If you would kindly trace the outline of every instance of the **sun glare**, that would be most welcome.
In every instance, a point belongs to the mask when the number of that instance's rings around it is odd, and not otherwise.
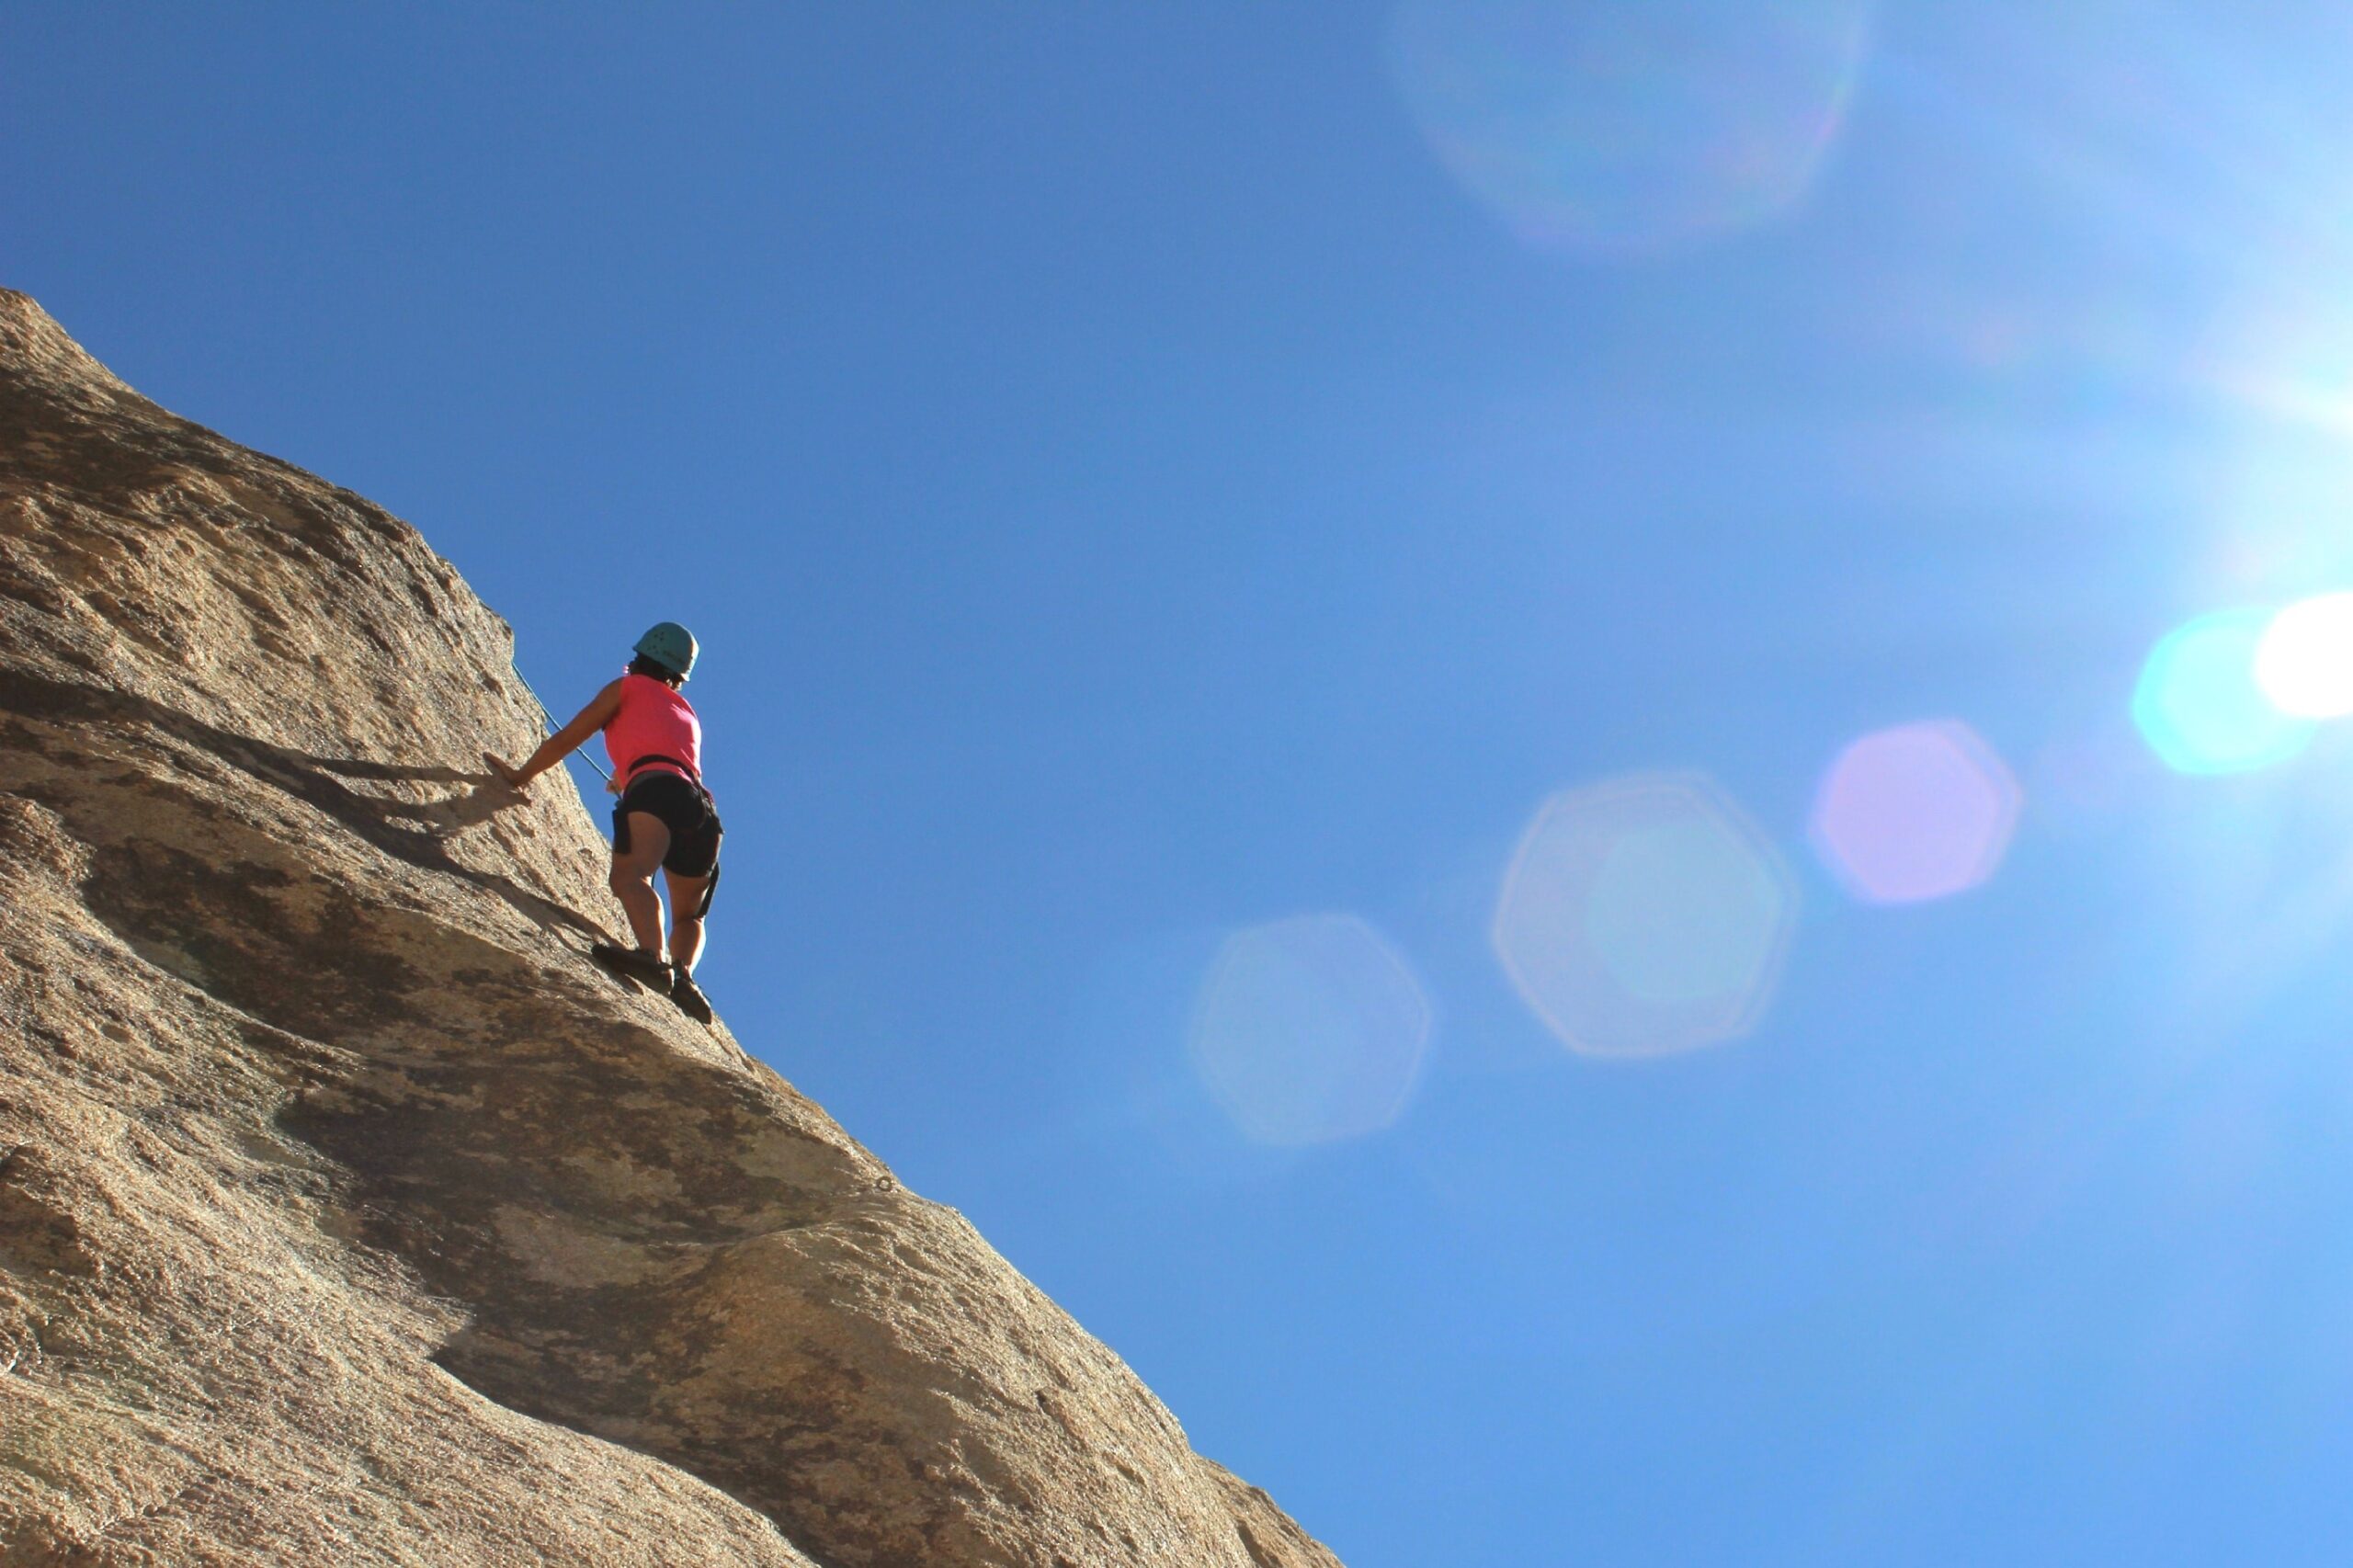
[[[2313,734],[2312,722],[2281,710],[2258,681],[2256,659],[2271,619],[2262,610],[2226,610],[2195,619],[2161,641],[2147,660],[2133,698],[2132,715],[2146,742],[2171,768],[2186,774],[2211,775],[2248,771],[2283,761],[2303,748]]]
[[[2284,714],[2309,719],[2326,719],[2353,713],[2353,593],[2338,592],[2301,601],[2279,612],[2266,628],[2257,645],[2254,666],[2256,682],[2268,700]]]

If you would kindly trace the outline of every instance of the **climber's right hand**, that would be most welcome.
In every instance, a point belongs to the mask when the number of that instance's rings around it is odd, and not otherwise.
[[[494,755],[485,752],[483,758],[502,782],[517,796],[529,798],[529,778],[518,770],[509,766]]]

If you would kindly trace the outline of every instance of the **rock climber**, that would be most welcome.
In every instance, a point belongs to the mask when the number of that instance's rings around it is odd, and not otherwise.
[[[690,976],[704,947],[704,923],[718,880],[722,825],[700,773],[700,725],[681,690],[699,653],[696,640],[685,627],[667,621],[654,626],[636,642],[628,668],[516,768],[491,756],[487,760],[517,793],[600,731],[615,771],[608,789],[620,797],[613,811],[614,846],[609,885],[625,910],[635,947],[597,943],[591,952],[605,967],[666,994],[688,1016],[708,1024],[712,1017],[709,1003]],[[656,867],[664,872],[672,920],[665,956],[663,908],[652,883]]]

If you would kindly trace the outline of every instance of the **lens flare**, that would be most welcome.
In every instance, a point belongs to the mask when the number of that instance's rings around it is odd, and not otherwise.
[[[2256,682],[2268,699],[2285,715],[2321,720],[2353,713],[2353,593],[2340,592],[2304,600],[2282,609],[2265,628],[2256,649],[2254,666]]]
[[[1941,721],[1902,725],[1866,735],[1840,752],[1817,790],[1811,823],[1811,836],[1819,858],[1856,898],[1873,903],[1913,903],[1946,897],[1977,886],[1992,876],[2006,852],[2023,801],[2016,778],[1996,753],[1964,722]]]
[[[2282,761],[2302,749],[2314,733],[2311,721],[2279,710],[2258,683],[2256,660],[2271,617],[2262,610],[2238,609],[2210,613],[2178,628],[2157,644],[2143,666],[2133,698],[2132,716],[2144,739],[2170,768],[2195,776],[2255,770]]]
[[[1839,125],[1866,48],[1872,0],[1401,0],[1393,14],[1389,47],[1393,73],[1418,128],[1450,172],[1516,232],[1534,243],[1614,253],[1652,251],[1756,222],[1790,207],[1807,188]]]
[[[1189,1052],[1200,1078],[1243,1132],[1256,1142],[1303,1146],[1360,1136],[1392,1124],[1410,1100],[1431,1031],[1432,1010],[1411,968],[1369,924],[1350,915],[1301,916],[1242,930],[1225,941],[1200,989],[1190,1033]]]
[[[1624,779],[1555,796],[1540,809],[1524,835],[1506,875],[1490,936],[1499,959],[1530,1008],[1571,1048],[1591,1054],[1652,1056],[1735,1038],[1750,1028],[1770,997],[1795,917],[1794,884],[1764,835],[1709,779],[1672,774]]]

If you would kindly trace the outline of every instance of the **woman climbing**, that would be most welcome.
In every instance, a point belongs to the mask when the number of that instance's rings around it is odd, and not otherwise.
[[[620,796],[613,812],[614,847],[609,884],[623,906],[636,946],[632,949],[599,943],[590,951],[606,967],[668,994],[683,1011],[702,1023],[712,1019],[710,1005],[690,976],[704,945],[704,921],[717,883],[722,826],[710,794],[701,782],[699,719],[680,692],[699,651],[690,632],[675,622],[652,627],[636,643],[625,675],[604,687],[574,719],[541,744],[519,768],[485,757],[517,793],[601,730],[615,771],[608,789]],[[656,867],[665,873],[672,923],[665,959],[662,904],[652,884]]]

